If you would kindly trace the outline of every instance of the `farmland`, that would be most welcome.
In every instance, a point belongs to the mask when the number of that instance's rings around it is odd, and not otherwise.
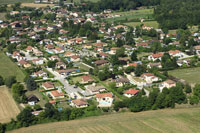
[[[154,133],[161,132],[173,132],[180,133],[184,132],[191,133],[199,132],[200,130],[200,108],[190,108],[186,109],[170,109],[155,111],[150,111],[138,113],[123,113],[101,116],[93,117],[77,120],[63,122],[59,122],[39,125],[26,128],[19,129],[11,132],[16,133],[31,133],[41,132],[43,133],[47,132],[49,133],[66,131],[67,132],[81,132],[85,133],[104,132],[137,132],[141,133],[150,132]]]
[[[139,10],[134,10],[123,12],[115,12],[111,14],[115,15],[117,14],[122,16],[114,18],[109,18],[106,20],[111,22],[114,21],[118,21],[127,19],[129,21],[135,19],[141,19],[139,18],[149,19],[153,18],[153,9],[143,9]]]
[[[24,7],[33,7],[37,8],[49,6],[51,7],[55,5],[53,4],[42,4],[28,3],[22,3],[21,6]]]
[[[126,25],[134,27],[139,26],[142,24],[144,24],[144,25],[149,27],[158,28],[159,24],[158,25],[157,21],[149,21],[145,22],[131,22],[125,23]]]
[[[10,94],[8,90],[5,86],[1,86],[0,89],[0,123],[9,122],[11,118],[15,118],[16,116],[20,111],[15,102]]]
[[[23,82],[23,81],[25,77],[24,73],[19,69],[17,65],[10,60],[3,52],[0,52],[0,75],[4,77],[2,78],[6,78],[10,76],[16,76],[17,80],[18,81]]]
[[[13,4],[19,2],[23,3],[27,3],[34,2],[34,0],[0,0],[0,3],[3,4]]]
[[[200,82],[200,76],[199,78],[200,72],[200,67],[198,67],[196,68],[181,69],[179,69],[171,71],[169,71],[169,75],[171,75],[180,79],[182,79],[189,83],[193,84],[198,83],[200,83],[199,80]]]

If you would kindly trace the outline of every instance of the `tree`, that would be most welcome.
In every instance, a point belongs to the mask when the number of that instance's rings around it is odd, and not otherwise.
[[[20,123],[21,127],[27,127],[31,125],[35,122],[36,118],[35,117],[31,112],[32,112],[30,108],[25,108],[22,112],[21,111],[17,117],[17,119]]]
[[[138,64],[135,70],[135,75],[138,76],[139,76],[145,72],[145,69],[142,65]]]
[[[42,109],[40,105],[38,104],[36,104],[36,106],[35,104],[33,108],[37,111]]]
[[[13,98],[14,98],[16,102],[21,103],[22,102],[26,102],[26,98],[24,92],[24,86],[23,85],[19,83],[14,83],[16,84],[13,84],[12,88],[11,88],[13,96]]]
[[[50,68],[55,68],[57,60],[56,62],[56,60],[54,61],[48,61],[47,66]]]
[[[114,65],[118,65],[119,63],[119,61],[117,55],[112,55],[110,59],[111,64],[114,66]]]
[[[199,102],[199,97],[195,95],[194,96],[190,96],[189,99],[189,101],[191,105],[198,104]]]
[[[124,57],[125,55],[125,48],[123,47],[119,48],[121,49],[117,49],[116,53],[117,57]]]
[[[98,78],[102,81],[106,80],[106,74],[105,76],[104,72],[99,72],[98,74]]]
[[[133,51],[131,55],[131,60],[133,61],[137,61],[138,59],[137,60],[137,55],[135,51]]]
[[[30,77],[26,80],[26,84],[27,88],[29,91],[33,91],[33,90],[37,89],[37,84],[32,77]]]
[[[194,88],[193,89],[193,94],[199,97],[200,99],[200,84],[196,84]]]
[[[170,88],[170,90],[169,94],[172,99],[174,102],[175,103],[181,104],[182,103],[186,100],[186,97],[184,93],[183,94],[183,89],[180,87],[177,86],[175,87]]]
[[[130,73],[135,71],[135,67],[133,66],[128,66],[125,70],[125,72],[129,74]]]
[[[5,85],[10,88],[13,86],[11,85],[17,82],[16,80],[16,77],[14,76],[10,76],[6,78],[5,81]]]
[[[191,86],[187,84],[185,86],[185,92],[187,93],[191,93],[192,91]]]
[[[124,43],[123,40],[119,39],[118,38],[116,43],[117,47],[122,47]]]
[[[4,80],[2,76],[0,74],[0,86],[3,85],[4,85]]]
[[[0,122],[0,133],[4,133],[5,131],[4,127]]]

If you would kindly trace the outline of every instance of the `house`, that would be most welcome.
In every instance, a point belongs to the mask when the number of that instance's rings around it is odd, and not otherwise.
[[[156,63],[150,63],[146,66],[151,69],[151,68],[155,67],[160,68],[162,68],[162,66],[160,62]]]
[[[52,55],[50,58],[51,61],[59,60],[58,61],[61,59],[56,55]]]
[[[165,54],[161,53],[155,53],[157,54],[153,54],[148,56],[148,60],[152,61],[151,60],[153,61],[160,60],[161,62],[162,56]]]
[[[127,28],[127,26],[122,25],[118,25],[114,27],[115,30],[119,29],[123,29],[126,30]]]
[[[99,55],[101,57],[105,59],[105,58],[109,57],[109,55],[103,52],[100,52]]]
[[[141,79],[142,79],[148,83],[150,83],[151,85],[151,83],[159,81],[159,78],[154,75],[155,74],[149,73],[144,73],[141,75]]]
[[[61,62],[57,62],[56,64],[56,68],[59,69],[65,69],[66,68],[66,64],[60,61]]]
[[[177,65],[181,67],[182,66],[184,65],[189,66],[190,64],[190,59],[186,59],[182,60],[178,60],[177,62]]]
[[[62,48],[58,47],[56,47],[54,51],[56,53],[54,54],[64,53],[64,50]]]
[[[32,94],[27,97],[28,104],[32,106],[36,104],[36,103],[40,101],[35,95]]]
[[[197,55],[200,55],[200,45],[198,45],[194,47],[194,49]]]
[[[139,93],[139,90],[133,89],[128,89],[130,90],[126,90],[124,93],[124,97],[125,96],[129,98],[135,96]]]
[[[116,87],[121,87],[125,85],[125,84],[129,84],[130,83],[128,79],[124,77],[120,78],[119,78],[115,80],[116,84]]]
[[[73,69],[72,67],[72,69],[58,70],[56,72],[61,75],[65,76],[70,74],[73,73],[77,72],[77,69]]]
[[[25,59],[26,58],[21,55],[20,54],[18,51],[14,51],[12,55],[12,58],[18,60],[16,61],[25,60]]]
[[[48,77],[48,76],[47,72],[46,72],[42,70],[39,71],[34,73],[35,76],[38,77]]]
[[[26,51],[30,53],[31,51],[32,53],[34,48],[32,46],[28,46],[26,49]]]
[[[93,63],[98,66],[102,66],[107,64],[110,63],[106,60],[105,60],[101,59],[103,60],[98,60]]]
[[[95,80],[89,75],[83,75],[85,76],[81,76],[81,82],[82,84],[86,84],[90,82],[93,82]]]
[[[25,68],[31,67],[31,64],[24,60],[21,60],[17,63],[19,63],[19,65],[24,67]]]
[[[43,56],[43,53],[37,49],[33,49],[33,53],[37,56]]]
[[[170,56],[180,58],[185,56],[186,55],[182,52],[178,50],[170,50],[169,53]]]
[[[46,90],[51,90],[55,88],[53,83],[49,81],[47,82],[42,83],[42,87]]]
[[[33,64],[38,65],[43,65],[44,64],[44,60],[41,58],[36,58],[38,59],[34,59],[32,60]]]
[[[176,86],[176,82],[175,82],[172,80],[167,80],[162,83],[161,84],[159,88],[162,90],[162,89],[166,87],[167,88],[175,87]]]
[[[88,105],[88,101],[87,103],[84,99],[74,99],[76,100],[72,100],[70,105],[77,108],[81,108],[88,107],[89,103]]]
[[[80,60],[80,56],[79,55],[75,55],[70,57],[70,61],[75,62],[81,61]]]
[[[138,47],[142,47],[149,48],[150,47],[147,42],[139,42],[141,43],[136,43],[137,48]]]
[[[46,93],[52,97],[52,99],[57,100],[55,99],[60,99],[64,98],[64,95],[66,95],[62,92],[57,91],[59,90],[54,90]]]
[[[113,98],[113,94],[111,93],[100,93],[96,94],[96,99],[99,104],[98,107],[111,107],[112,105],[112,103],[114,99]]]
[[[90,92],[92,94],[96,94],[104,91],[107,89],[105,87],[100,85],[101,86],[96,85],[96,83],[91,84],[93,85],[89,85],[85,86],[86,90]]]
[[[66,57],[70,57],[76,55],[76,54],[71,52],[67,52],[63,55]]]
[[[110,49],[109,54],[114,55],[115,55],[117,50],[121,48],[115,47],[114,47]]]

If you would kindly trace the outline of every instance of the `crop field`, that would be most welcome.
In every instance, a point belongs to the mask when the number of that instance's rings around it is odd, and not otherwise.
[[[128,19],[126,20],[138,19],[142,18],[147,19],[152,19],[153,17],[153,9],[143,9],[139,10],[134,10],[123,12],[115,12],[111,14],[118,14],[123,16],[119,17],[113,18],[108,18],[107,21],[118,21]]]
[[[27,3],[34,2],[34,0],[0,0],[0,4],[13,4],[19,2],[23,3]]]
[[[200,83],[200,75],[199,77],[200,73],[200,67],[196,67],[198,68],[190,68],[184,69],[180,69],[169,71],[169,75],[171,75],[180,79],[182,79],[191,84],[193,84]]]
[[[11,95],[8,90],[9,89],[4,86],[1,86],[0,89],[0,123],[3,123],[8,122],[12,119],[10,118],[15,118],[16,116],[20,111]]]
[[[98,133],[109,132],[117,133],[121,132],[132,133],[134,132],[139,133],[158,133],[162,132],[181,133],[198,133],[200,130],[200,108],[188,108],[186,109],[169,109],[154,111],[150,111],[138,113],[123,113],[107,115],[94,117],[91,117],[78,120],[51,123],[47,124],[43,124],[25,128],[19,129],[11,132],[16,133],[36,133],[40,132],[44,133],[65,132],[74,133],[72,132],[91,133]]]
[[[149,27],[158,28],[159,25],[157,21],[148,21],[146,22],[131,22],[125,23],[126,25],[134,27],[139,26],[142,24],[144,24],[144,25]]]
[[[24,7],[32,7],[37,8],[49,6],[51,7],[55,5],[53,4],[42,4],[28,3],[22,3],[21,6]]]
[[[10,76],[16,76],[17,80],[18,81],[23,82],[23,81],[25,77],[24,73],[23,73],[17,65],[8,58],[10,57],[8,57],[2,52],[0,52],[0,75],[4,78],[6,78]]]

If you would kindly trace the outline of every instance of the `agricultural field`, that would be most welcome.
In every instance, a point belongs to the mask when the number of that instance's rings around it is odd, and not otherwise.
[[[78,120],[69,121],[63,122],[58,122],[46,124],[43,124],[35,126],[24,128],[19,129],[11,132],[16,133],[22,133],[20,132],[27,133],[33,133],[40,132],[44,133],[63,132],[63,131],[70,132],[95,133],[110,132],[116,133],[117,132],[123,132],[130,133],[134,132],[143,133],[149,132],[147,133],[157,133],[162,132],[181,133],[185,132],[190,133],[196,133],[200,131],[200,108],[189,108],[187,109],[169,109],[154,111],[149,111],[138,113],[123,113],[115,114],[100,116],[86,118]]]
[[[177,78],[182,79],[191,84],[193,84],[200,83],[200,76],[199,78],[200,72],[200,67],[196,67],[198,68],[193,68],[181,69],[173,70],[168,72],[169,74],[170,75],[171,75]]]
[[[21,6],[24,7],[33,7],[37,8],[49,6],[51,7],[55,5],[53,4],[42,4],[28,3],[22,3]]]
[[[149,27],[158,28],[159,26],[158,22],[156,21],[149,21],[145,22],[133,22],[123,23],[129,26],[136,27],[136,26],[140,26],[141,24],[145,24],[144,25]]]
[[[124,19],[130,20],[143,18],[146,19],[152,19],[153,17],[153,9],[143,9],[139,10],[134,10],[123,12],[117,12],[111,13],[115,15],[116,14],[123,15],[120,17],[113,18],[109,18],[106,20],[111,22],[114,21],[126,20]]]
[[[2,52],[0,52],[0,75],[4,77],[2,78],[6,78],[10,76],[16,76],[17,80],[17,81],[22,82],[24,81],[25,75],[16,64],[9,59],[9,57],[8,57]]]
[[[3,123],[8,122],[12,119],[10,118],[15,118],[20,111],[19,109],[7,88],[5,86],[1,86],[0,89],[0,123]]]
[[[5,15],[7,14],[5,13],[0,13],[0,20],[6,20]]]
[[[34,0],[0,0],[0,4],[13,4],[19,2],[23,3],[27,3],[34,2]]]

